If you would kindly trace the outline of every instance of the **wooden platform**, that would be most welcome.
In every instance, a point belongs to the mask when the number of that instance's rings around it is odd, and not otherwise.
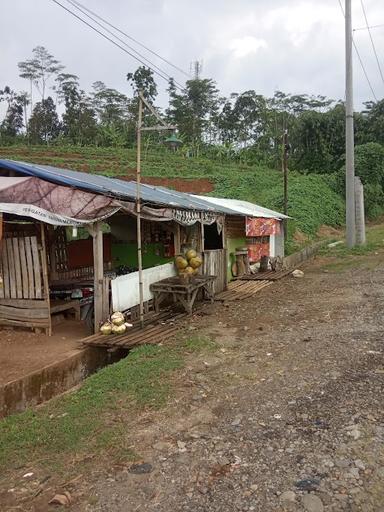
[[[287,270],[275,271],[270,270],[265,272],[259,272],[255,274],[250,274],[239,276],[236,281],[275,281],[287,276],[287,275],[291,274],[294,269],[285,269]]]
[[[215,298],[215,300],[222,301],[234,301],[247,299],[252,297],[265,287],[273,284],[269,281],[257,282],[247,282],[239,280],[230,282],[227,290],[219,294]]]
[[[128,349],[140,344],[155,344],[167,341],[173,337],[183,326],[183,320],[189,316],[186,312],[176,312],[171,306],[157,313],[152,312],[146,316],[144,329],[140,329],[139,322],[135,322],[133,327],[128,329],[124,335],[103,335],[100,333],[90,336],[81,340],[81,343],[86,346],[106,347],[113,349]],[[227,290],[215,296],[215,301],[234,301],[247,299],[252,297],[264,288],[272,284],[272,281],[254,282],[247,282],[238,280],[230,282]],[[195,310],[196,313],[205,309],[206,303],[200,302]]]
[[[106,347],[120,349],[127,349],[142,344],[155,344],[166,341],[175,335],[180,328],[180,320],[188,316],[183,312],[175,314],[172,308],[168,308],[158,313],[153,313],[146,318],[144,329],[140,328],[139,322],[135,322],[133,327],[127,329],[126,333],[119,335],[105,335],[98,333],[81,340],[82,344],[88,346]]]

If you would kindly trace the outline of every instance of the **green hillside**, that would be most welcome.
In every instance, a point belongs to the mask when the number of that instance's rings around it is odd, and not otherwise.
[[[142,161],[143,175],[149,177],[192,179],[204,178],[209,180],[214,186],[214,190],[211,194],[223,197],[243,199],[258,203],[263,206],[273,208],[281,211],[283,206],[282,185],[282,176],[281,172],[260,166],[251,166],[229,161],[212,160],[205,158],[188,158],[181,154],[175,154],[166,150],[148,151],[144,149]],[[110,176],[130,176],[134,179],[136,155],[135,151],[131,149],[84,147],[50,147],[38,146],[30,147],[9,146],[0,148],[0,158],[5,158],[74,169],[86,172],[102,174]],[[344,203],[342,198],[331,189],[329,177],[314,174],[307,176],[290,171],[289,182],[289,215],[293,217],[289,230],[291,235],[297,229],[309,237],[313,237],[321,225],[340,226],[344,220]]]

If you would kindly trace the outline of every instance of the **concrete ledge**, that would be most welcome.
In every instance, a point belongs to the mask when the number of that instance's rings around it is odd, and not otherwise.
[[[330,241],[327,240],[322,240],[306,247],[301,250],[286,257],[284,257],[283,264],[284,269],[292,269],[307,260],[315,256],[318,251]]]
[[[14,413],[23,411],[27,408],[43,403],[53,397],[70,389],[78,384],[91,374],[110,363],[121,359],[115,354],[110,354],[105,350],[92,347],[89,347],[75,351],[70,355],[63,359],[55,362],[23,377],[0,386],[0,418]]]

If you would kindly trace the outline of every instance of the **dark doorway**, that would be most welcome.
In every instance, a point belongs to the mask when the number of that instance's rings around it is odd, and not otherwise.
[[[210,250],[223,249],[223,243],[222,230],[219,234],[217,224],[216,222],[210,225],[204,225],[204,250]]]

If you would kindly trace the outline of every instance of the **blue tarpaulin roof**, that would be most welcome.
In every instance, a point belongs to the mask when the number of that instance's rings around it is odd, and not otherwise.
[[[0,175],[2,169],[13,171],[20,176],[33,176],[56,184],[84,190],[96,194],[100,194],[126,201],[134,201],[136,197],[136,182],[116,179],[105,176],[48,166],[4,159],[0,159]],[[244,210],[244,204],[240,207],[235,200],[228,200],[212,198],[206,198],[176,191],[163,187],[158,187],[146,184],[141,184],[141,198],[143,202],[179,209],[193,210],[205,212],[212,212],[230,215],[249,216],[264,216],[262,211],[257,214],[249,209],[249,202],[247,211]],[[286,216],[263,208],[265,216],[280,218],[285,218]]]
[[[15,172],[21,176],[32,176],[58,184],[77,188],[98,194],[106,195],[123,200],[131,201],[135,199],[136,195],[136,182],[132,181],[129,182],[100,175],[91,174],[67,169],[63,169],[49,166],[27,163],[19,161],[0,159],[0,168]],[[238,214],[231,209],[224,207],[218,207],[202,199],[194,197],[189,194],[175,191],[164,187],[157,187],[145,184],[141,184],[141,198],[143,202],[183,209],[223,213],[235,215]]]

